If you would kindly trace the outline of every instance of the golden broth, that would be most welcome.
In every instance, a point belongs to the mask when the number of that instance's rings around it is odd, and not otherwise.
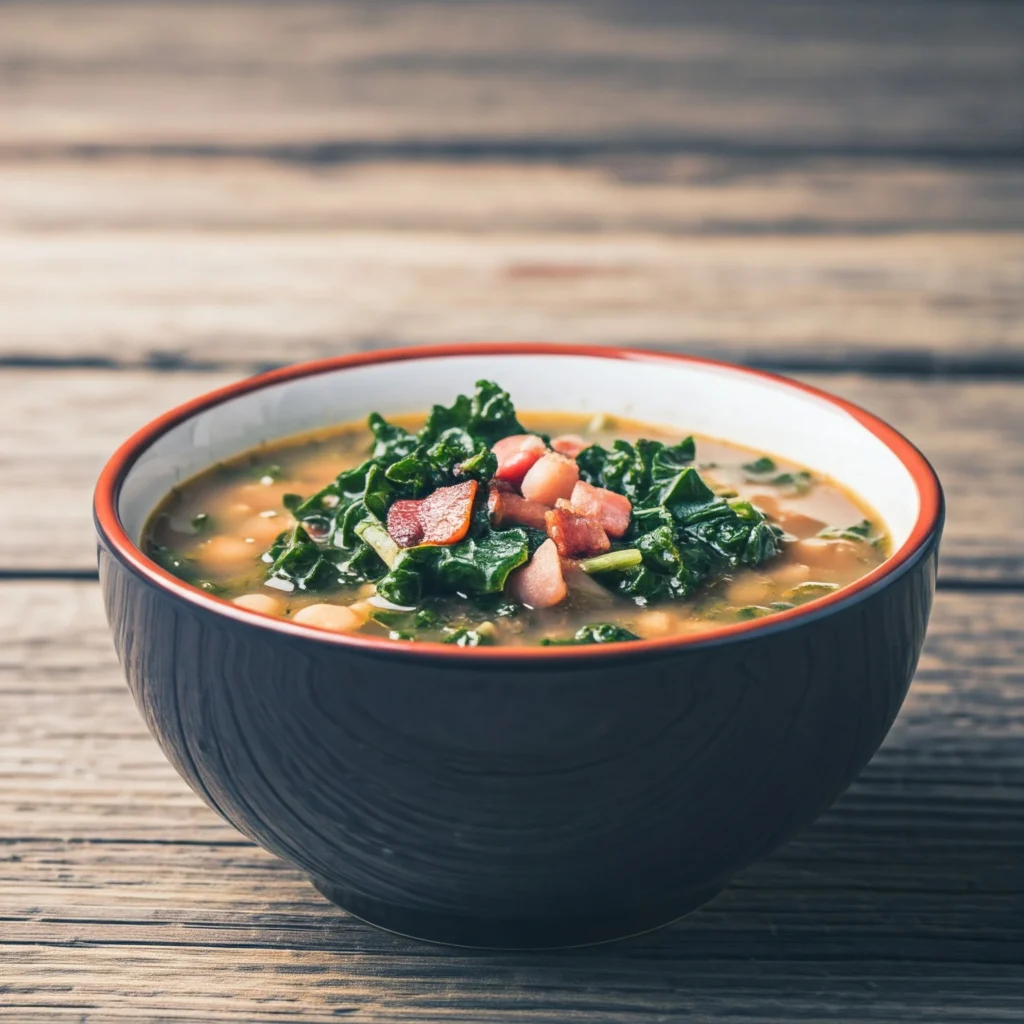
[[[544,638],[563,638],[594,621],[615,622],[644,638],[699,633],[723,624],[767,615],[790,606],[803,604],[863,577],[888,556],[889,541],[883,534],[875,543],[817,537],[824,527],[846,528],[865,519],[873,521],[876,536],[885,529],[875,513],[836,482],[772,455],[775,466],[770,479],[789,474],[790,483],[757,482],[744,467],[764,454],[754,450],[696,435],[698,470],[715,493],[749,499],[788,534],[781,555],[760,567],[733,572],[686,601],[667,601],[648,608],[609,591],[581,572],[569,577],[570,598],[555,608],[504,615],[501,600],[487,608],[455,596],[431,600],[449,623],[474,627],[487,620],[495,644],[534,645]],[[260,558],[279,534],[295,524],[282,502],[285,494],[311,495],[366,458],[373,438],[361,423],[345,425],[262,446],[211,468],[174,489],[155,511],[145,529],[144,548],[163,560],[185,559],[192,577],[201,579],[205,588],[256,611],[291,619],[308,606],[330,604],[352,611],[337,613],[333,628],[398,639],[388,625],[369,617],[374,585],[341,586],[324,594],[285,592],[265,583],[267,566]],[[537,413],[519,415],[527,430],[552,434],[579,433],[589,442],[607,446],[617,438],[633,441],[641,437],[676,444],[681,435],[620,418]],[[445,635],[440,628],[417,631],[417,639],[440,640]],[[422,417],[398,417],[392,421],[412,430],[422,424]]]

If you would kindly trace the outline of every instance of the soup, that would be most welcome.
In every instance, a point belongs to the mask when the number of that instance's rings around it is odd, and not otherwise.
[[[813,601],[864,576],[889,555],[885,527],[866,505],[835,481],[781,458],[710,438],[692,437],[623,418],[518,412],[500,386],[482,380],[474,393],[422,416],[386,420],[375,412],[365,424],[348,424],[265,445],[211,468],[174,489],[149,518],[142,543],[147,555],[182,579],[250,610],[335,632],[356,632],[401,642],[433,641],[463,646],[594,644],[709,631],[722,624],[760,618]]]

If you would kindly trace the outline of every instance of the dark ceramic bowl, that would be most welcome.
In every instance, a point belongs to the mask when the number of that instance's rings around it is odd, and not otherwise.
[[[787,839],[835,800],[878,748],[901,706],[918,659],[932,600],[943,511],[939,482],[921,454],[888,425],[842,401],[783,378],[702,360],[621,350],[503,344],[383,352],[288,368],[211,393],[162,416],[130,439],[104,468],[95,500],[101,581],[111,628],[135,701],[168,758],[203,800],[252,840],[305,871],[322,894],[361,918],[397,932],[447,943],[499,947],[545,947],[589,943],[635,934],[679,918],[710,898],[739,870]],[[600,410],[708,434],[787,456],[840,479],[879,510],[894,537],[894,555],[859,582],[803,608],[696,636],[650,640],[610,648],[462,649],[325,633],[248,612],[187,586],[150,561],[137,546],[147,514],[174,484],[216,461],[264,441],[368,414],[423,410],[485,377],[500,381],[523,409]]]

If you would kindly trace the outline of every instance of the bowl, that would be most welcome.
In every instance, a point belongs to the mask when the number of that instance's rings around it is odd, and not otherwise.
[[[288,367],[212,392],[158,418],[127,441],[104,468],[94,499],[102,590],[114,641],[136,704],[167,757],[196,793],[246,837],[304,871],[324,896],[366,921],[409,936],[458,945],[530,948],[588,944],[632,935],[671,922],[713,897],[735,873],[785,841],[830,805],[874,754],[897,715],[916,667],[932,602],[943,513],[941,486],[924,457],[889,425],[838,398],[778,376],[701,359],[616,349],[527,344],[490,344],[383,351]],[[472,387],[478,377],[498,380],[524,410],[604,411],[738,442],[799,461],[848,485],[883,516],[893,539],[893,556],[857,582],[810,605],[699,635],[584,648],[459,648],[326,633],[249,612],[182,583],[146,557],[137,546],[148,514],[173,485],[209,465],[263,442],[379,410],[386,414],[419,411]]]

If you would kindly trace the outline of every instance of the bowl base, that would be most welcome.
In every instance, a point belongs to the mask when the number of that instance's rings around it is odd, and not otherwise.
[[[426,912],[384,902],[337,886],[320,878],[311,877],[312,884],[322,895],[354,917],[374,926],[407,938],[443,945],[496,950],[542,950],[592,945],[626,939],[673,923],[713,899],[722,889],[722,885],[689,894],[683,899],[672,903],[615,914],[534,919],[483,918]]]

